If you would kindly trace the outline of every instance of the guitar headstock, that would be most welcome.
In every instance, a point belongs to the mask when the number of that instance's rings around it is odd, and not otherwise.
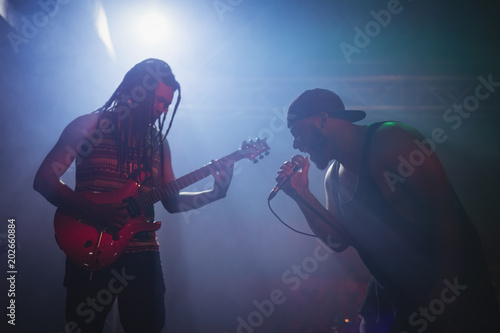
[[[249,142],[243,141],[242,145],[238,153],[243,157],[247,158],[256,163],[257,163],[259,159],[263,159],[265,155],[269,155],[270,148],[267,143],[265,139],[250,140]]]

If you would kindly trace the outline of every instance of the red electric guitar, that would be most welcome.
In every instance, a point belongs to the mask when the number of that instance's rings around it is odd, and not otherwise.
[[[121,189],[111,192],[100,193],[94,192],[82,192],[81,194],[93,202],[105,204],[122,202],[127,204],[127,210],[130,217],[129,221],[120,231],[112,233],[103,228],[97,227],[94,222],[61,209],[56,210],[54,221],[55,234],[58,244],[70,260],[81,267],[90,270],[98,270],[111,264],[123,253],[128,243],[135,234],[142,231],[157,231],[161,226],[161,222],[154,222],[148,221],[145,215],[145,209],[175,193],[202,179],[211,175],[208,164],[161,187],[139,195],[138,184],[133,181],[128,181]],[[224,157],[236,162],[244,158],[248,158],[256,163],[258,161],[257,157],[263,158],[263,153],[268,154],[269,147],[265,139],[256,141],[244,142],[240,149]]]

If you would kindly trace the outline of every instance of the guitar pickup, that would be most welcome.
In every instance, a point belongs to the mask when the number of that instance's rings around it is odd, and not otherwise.
[[[141,209],[137,201],[133,197],[129,197],[125,199],[122,202],[127,204],[126,208],[128,213],[131,218],[134,218],[141,215]]]

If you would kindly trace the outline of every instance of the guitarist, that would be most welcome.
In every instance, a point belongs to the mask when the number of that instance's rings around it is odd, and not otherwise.
[[[128,222],[129,216],[124,203],[103,204],[85,198],[80,192],[109,192],[118,190],[131,179],[141,185],[138,190],[142,193],[175,180],[171,160],[171,154],[166,137],[170,129],[181,98],[181,89],[168,64],[158,59],[147,59],[134,66],[125,76],[123,80],[107,102],[95,112],[75,118],[63,131],[58,141],[41,164],[34,181],[34,188],[56,207],[69,211],[109,230],[118,231]],[[117,296],[121,323],[125,332],[161,332],[165,322],[164,283],[158,245],[155,232],[146,231],[137,233],[128,244],[124,254],[108,267],[92,272],[84,269],[67,259],[64,283],[67,290],[66,307],[66,331],[77,332],[102,332],[106,317]],[[225,197],[232,177],[234,161],[221,160],[210,163],[214,183],[213,190],[196,193],[176,193],[161,202],[168,212],[173,213],[201,207],[198,203],[208,203]],[[76,166],[76,183],[74,191],[59,179],[74,161]],[[177,90],[177,97],[167,129],[164,131],[166,116]],[[147,214],[152,220],[154,213],[152,205]]]

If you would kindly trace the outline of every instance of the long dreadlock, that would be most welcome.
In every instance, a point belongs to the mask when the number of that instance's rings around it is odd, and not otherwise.
[[[169,65],[162,60],[150,58],[137,64],[127,72],[119,86],[104,105],[95,112],[112,117],[115,121],[118,129],[115,136],[118,143],[118,168],[121,173],[132,173],[131,167],[132,163],[133,145],[138,149],[140,169],[152,173],[152,162],[155,151],[160,149],[160,162],[163,167],[164,161],[163,144],[170,130],[181,99],[181,89]],[[155,90],[160,81],[178,93],[172,116],[165,134],[163,132],[166,114],[153,122],[153,110]],[[128,115],[136,108],[149,111],[144,116],[138,119],[133,119],[135,124],[132,124],[132,117]],[[139,135],[139,142],[133,142],[135,135]],[[160,169],[163,176],[163,168]]]

